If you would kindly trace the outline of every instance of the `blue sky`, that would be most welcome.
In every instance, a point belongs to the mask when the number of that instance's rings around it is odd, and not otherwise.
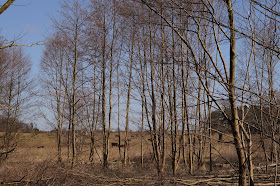
[[[22,38],[15,43],[22,44],[31,44],[39,41],[43,41],[45,36],[47,36],[50,32],[52,22],[51,21],[50,17],[55,17],[60,6],[59,3],[63,0],[16,0],[5,12],[0,15],[0,35],[10,40],[21,37]],[[24,47],[24,49],[31,59],[33,66],[32,73],[36,78],[39,71],[39,66],[44,46],[33,46],[31,47]],[[50,128],[43,119],[39,119],[34,123],[38,124],[38,128],[42,130],[49,130]],[[7,0],[0,0],[0,5],[4,4]]]
[[[51,22],[50,17],[55,17],[59,8],[59,2],[63,0],[16,0],[4,13],[0,15],[0,30],[1,28],[0,35],[4,36],[10,40],[24,36],[16,43],[25,44],[29,44],[37,42],[42,41],[47,34],[51,27]],[[30,56],[32,61],[33,67],[33,73],[37,74],[41,56],[42,52],[43,46],[34,46],[32,47],[26,47],[25,50]],[[4,4],[5,0],[0,0],[0,4]]]

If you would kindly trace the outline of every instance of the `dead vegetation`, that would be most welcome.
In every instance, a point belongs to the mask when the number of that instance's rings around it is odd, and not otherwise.
[[[67,143],[62,146],[62,163],[57,163],[56,134],[44,132],[36,134],[32,133],[21,133],[19,139],[18,148],[11,154],[7,160],[1,163],[0,172],[0,183],[4,185],[237,185],[238,181],[238,175],[236,165],[238,164],[236,155],[233,144],[218,142],[214,142],[215,150],[213,154],[214,169],[210,174],[209,169],[209,157],[206,156],[206,160],[205,165],[199,168],[195,168],[193,175],[188,174],[187,167],[183,163],[179,166],[176,177],[172,175],[171,159],[167,158],[166,167],[165,171],[160,175],[158,175],[152,160],[152,150],[150,146],[149,136],[145,136],[144,151],[144,164],[141,168],[139,135],[136,133],[132,133],[136,137],[131,138],[128,149],[128,165],[124,167],[117,147],[110,147],[110,152],[108,169],[104,169],[102,163],[102,140],[96,143],[96,151],[92,165],[88,159],[90,151],[88,147],[89,141],[85,140],[85,144],[81,151],[78,151],[77,157],[79,162],[75,167],[71,168],[71,163],[67,158]],[[253,160],[256,166],[254,170],[255,176],[255,185],[273,185],[274,177],[275,165],[270,165],[266,173],[266,167],[263,161],[263,155],[258,150],[259,146],[254,146]],[[111,142],[115,140],[115,135],[111,135],[112,137]],[[231,140],[225,136],[224,142]],[[212,137],[219,139],[217,134]],[[101,137],[101,133],[99,137],[97,134],[97,139]],[[256,135],[255,140],[259,140]],[[121,137],[125,134],[121,133]],[[170,152],[169,148],[166,152]]]

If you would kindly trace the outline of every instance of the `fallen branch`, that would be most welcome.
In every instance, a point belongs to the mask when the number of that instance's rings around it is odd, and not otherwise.
[[[0,182],[1,185],[13,185],[17,183],[21,183],[23,179],[27,176],[27,174],[25,175],[20,179],[15,181],[10,182],[6,182],[4,181]]]

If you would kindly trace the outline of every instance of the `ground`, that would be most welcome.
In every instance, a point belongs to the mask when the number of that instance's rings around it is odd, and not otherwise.
[[[102,164],[102,156],[101,134],[96,134],[96,148],[94,164],[90,164],[88,159],[89,155],[89,141],[87,137],[83,138],[78,138],[77,142],[78,146],[78,160],[76,166],[72,168],[68,160],[67,145],[67,136],[65,135],[63,141],[63,163],[57,164],[57,157],[56,133],[52,132],[36,132],[31,133],[19,133],[18,144],[16,150],[9,155],[7,159],[3,160],[0,167],[0,183],[6,185],[237,185],[238,181],[238,175],[235,167],[237,160],[232,142],[230,136],[224,136],[223,142],[215,141],[213,151],[214,169],[210,174],[209,169],[207,144],[205,147],[205,165],[195,170],[193,175],[189,175],[187,166],[184,166],[182,160],[176,176],[172,175],[169,150],[169,146],[167,149],[167,163],[165,172],[158,176],[152,160],[152,151],[148,133],[145,134],[144,141],[144,163],[141,167],[140,158],[140,133],[132,132],[129,135],[131,140],[129,147],[129,163],[127,167],[123,167],[120,156],[118,148],[110,146],[110,152],[109,165],[108,169],[103,169]],[[256,185],[274,185],[274,175],[275,165],[270,165],[268,168],[269,173],[265,174],[265,168],[263,160],[263,154],[258,142],[257,145],[253,147],[254,155],[253,153],[255,168],[255,177]],[[116,133],[111,133],[110,142],[117,142],[118,137]],[[254,138],[255,142],[258,140],[258,136]],[[218,139],[218,135],[212,137]],[[124,139],[122,133],[121,138]]]

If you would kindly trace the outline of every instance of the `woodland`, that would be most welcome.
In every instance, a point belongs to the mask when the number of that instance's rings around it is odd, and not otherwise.
[[[52,27],[44,42],[40,42],[29,45],[20,45],[1,36],[0,41],[0,175],[1,183],[34,184],[77,184],[172,185],[280,185],[279,171],[280,111],[278,103],[279,89],[280,27],[280,2],[276,0],[88,0],[63,0],[57,8],[60,16],[52,17]],[[33,177],[28,174],[28,160],[25,168],[14,177],[4,176],[3,170],[13,166],[24,165],[20,155],[27,146],[26,155],[34,151],[34,157],[43,151],[50,154],[51,159],[30,163],[34,167],[34,173],[40,166],[40,173]],[[35,47],[42,44],[44,48],[41,60],[38,82],[31,77],[31,61],[23,49],[27,46]],[[35,112],[34,109],[40,112],[40,116],[54,129],[50,132],[40,132],[35,126],[23,123],[22,116]],[[0,16],[15,1],[8,0],[0,8]],[[86,182],[67,182],[67,174],[71,174]],[[56,175],[49,174],[57,171]]]

